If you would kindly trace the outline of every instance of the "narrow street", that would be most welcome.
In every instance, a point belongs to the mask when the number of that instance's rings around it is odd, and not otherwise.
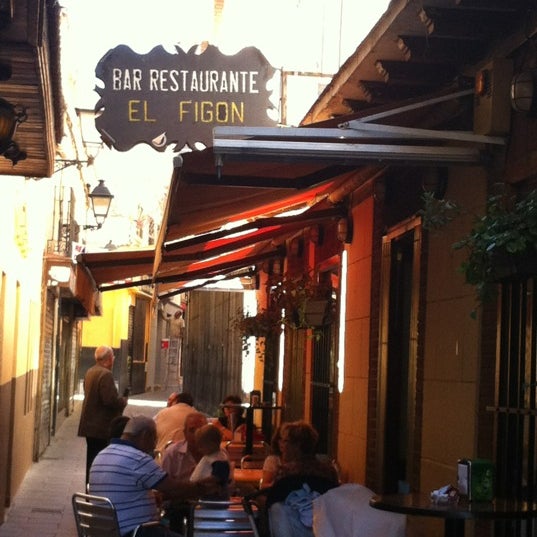
[[[86,448],[85,439],[77,436],[77,432],[81,406],[81,402],[77,401],[72,415],[65,419],[40,461],[34,464],[28,472],[7,513],[7,519],[0,527],[0,537],[26,537],[36,535],[40,537],[75,537],[76,531],[71,504],[72,493],[84,491],[85,460]],[[141,414],[152,416],[165,405],[170,390],[148,393],[132,396],[124,414],[131,416]]]

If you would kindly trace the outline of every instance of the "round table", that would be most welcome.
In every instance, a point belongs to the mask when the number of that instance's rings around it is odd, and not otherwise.
[[[374,496],[370,501],[371,507],[382,510],[413,516],[423,516],[443,518],[445,522],[444,537],[464,537],[465,519],[487,519],[491,520],[512,519],[522,519],[537,518],[537,503],[512,500],[496,499],[489,502],[471,502],[461,499],[456,503],[434,503],[427,494],[412,493],[403,495],[399,494],[381,495]]]

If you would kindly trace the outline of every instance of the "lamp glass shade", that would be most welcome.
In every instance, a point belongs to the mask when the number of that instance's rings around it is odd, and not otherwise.
[[[532,112],[535,106],[534,101],[534,74],[530,71],[524,71],[514,76],[511,86],[511,103],[514,110],[522,112]]]
[[[15,111],[12,105],[4,99],[0,98],[0,147],[11,140],[15,130],[16,124],[16,118]]]
[[[113,196],[104,184],[104,180],[99,180],[99,184],[95,187],[89,195],[92,203],[92,209],[97,223],[102,225],[108,214]]]
[[[69,281],[71,276],[71,267],[62,265],[61,266],[57,265],[52,265],[49,269],[48,273],[50,278],[54,281],[58,283],[65,283]]]
[[[336,234],[339,241],[344,242],[348,242],[348,222],[346,218],[342,218],[338,220],[337,225],[337,230]]]

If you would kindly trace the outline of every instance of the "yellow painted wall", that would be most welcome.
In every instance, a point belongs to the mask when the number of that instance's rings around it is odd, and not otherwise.
[[[342,477],[344,481],[365,483],[366,446],[367,438],[367,417],[369,362],[370,305],[371,283],[371,259],[373,228],[373,199],[368,199],[353,209],[354,234],[352,243],[346,246],[348,254],[347,305],[345,349],[344,386],[339,403],[339,430],[337,459],[342,469]]]
[[[0,475],[9,477],[8,489],[11,497],[16,493],[26,472],[32,463],[36,394],[38,378],[41,325],[41,299],[43,255],[49,230],[51,207],[46,202],[52,198],[53,184],[16,177],[3,177],[0,201],[0,248],[2,253],[0,257],[0,431],[2,431],[0,443]],[[0,501],[4,500],[4,490],[0,489]]]
[[[475,289],[465,283],[459,268],[465,252],[453,250],[452,244],[461,239],[472,224],[474,213],[484,206],[486,195],[485,178],[481,169],[458,169],[450,175],[446,198],[456,200],[464,209],[463,214],[441,230],[429,234],[428,276],[424,352],[424,373],[421,482],[420,486],[423,491],[429,491],[445,484],[456,482],[456,466],[458,457],[476,457],[477,430],[476,413],[478,393],[479,343],[480,321],[472,319],[470,315],[475,306]]]
[[[93,317],[83,322],[82,339],[82,347],[96,347],[100,345],[108,345],[115,348],[119,348],[121,340],[128,340],[128,317],[129,307],[134,305],[135,301],[135,296],[132,290],[126,289],[110,291],[102,293],[102,315]]]

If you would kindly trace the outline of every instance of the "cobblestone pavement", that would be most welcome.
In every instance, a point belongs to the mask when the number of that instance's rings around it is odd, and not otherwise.
[[[85,439],[77,436],[81,405],[81,401],[75,401],[75,410],[61,425],[40,460],[32,465],[8,510],[6,519],[0,527],[0,537],[77,537],[71,503],[71,494],[84,490],[86,444]],[[167,397],[173,389],[167,391],[151,392],[131,397],[124,413],[130,416],[140,414],[152,416],[161,408],[165,406]]]

